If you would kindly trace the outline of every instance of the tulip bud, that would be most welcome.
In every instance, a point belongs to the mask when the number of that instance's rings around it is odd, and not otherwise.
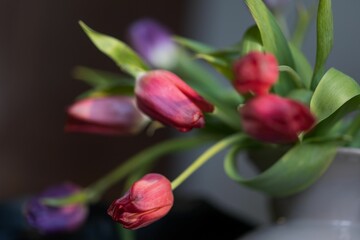
[[[136,98],[139,109],[152,118],[166,125],[172,126],[183,132],[189,131],[193,128],[202,128],[205,123],[203,112],[213,112],[214,107],[204,99],[181,79],[171,72],[163,70],[155,70],[138,77],[135,89]]]
[[[83,99],[70,106],[67,112],[69,117],[66,125],[65,130],[71,132],[79,132],[100,134],[109,135],[122,135],[135,133],[142,129],[147,120],[147,118],[140,112],[136,106],[134,98],[123,96],[109,96],[111,97],[91,98]]]
[[[310,130],[316,120],[307,107],[300,103],[293,100],[280,97],[275,95],[270,94],[253,98],[240,109],[240,112],[242,119],[243,128],[246,133],[258,140],[273,143],[289,143],[297,141],[299,133]]]
[[[176,63],[177,47],[175,43],[171,40],[171,35],[167,29],[163,26],[157,22],[151,19],[141,19],[132,24],[129,29],[129,34],[131,43],[135,50],[151,65],[157,68],[172,69]]]
[[[66,183],[61,185],[55,186],[48,189],[39,195],[31,199],[26,203],[25,208],[25,214],[28,222],[31,226],[35,228],[41,232],[46,234],[50,233],[67,232],[73,231],[77,229],[85,222],[87,215],[88,211],[86,206],[82,204],[75,204],[67,205],[59,207],[53,207],[45,205],[42,201],[45,198],[54,198],[65,197],[80,191],[80,188],[70,183]]]
[[[268,93],[273,84],[275,84],[279,76],[279,72],[278,65],[277,61],[274,55],[270,53],[266,53],[255,51],[249,53],[240,59],[235,62],[233,68],[235,77],[234,86],[240,94],[252,93],[256,95],[262,95]]]
[[[124,228],[134,230],[148,225],[158,220],[167,214],[172,207],[174,199],[170,181],[165,177],[159,174],[150,173],[146,175],[134,183],[128,192],[121,198],[114,201],[110,206],[107,211],[114,221],[121,223]]]

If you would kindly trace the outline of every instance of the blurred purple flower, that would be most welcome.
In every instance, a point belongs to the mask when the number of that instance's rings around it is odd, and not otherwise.
[[[289,0],[264,0],[264,2],[268,7],[271,11],[282,11],[286,6],[289,2]]]
[[[141,19],[133,23],[129,28],[129,36],[131,44],[136,51],[151,65],[157,68],[171,69],[176,62],[177,49],[176,44],[172,41],[170,32],[166,28],[156,21],[152,19],[147,18]]]
[[[25,206],[25,213],[28,223],[39,231],[45,234],[51,233],[62,232],[67,232],[74,231],[82,225],[86,219],[88,211],[86,206],[82,204],[73,204],[59,207],[55,207],[47,206],[42,203],[42,199],[47,198],[65,197],[70,195],[81,190],[75,185],[68,183],[64,184],[58,185],[45,190],[44,192],[33,198],[28,201]]]

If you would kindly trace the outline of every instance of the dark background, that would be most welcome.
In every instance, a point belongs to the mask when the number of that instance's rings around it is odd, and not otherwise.
[[[165,140],[174,133],[169,129],[158,130],[152,138],[143,133],[132,137],[108,137],[93,135],[64,133],[64,126],[66,118],[65,110],[79,94],[88,89],[87,85],[72,78],[71,71],[77,64],[111,71],[119,72],[114,63],[95,48],[79,27],[78,21],[82,20],[95,30],[126,40],[127,28],[134,21],[143,17],[151,17],[163,23],[176,34],[185,35],[186,1],[177,1],[155,0],[150,1],[122,0],[89,1],[83,0],[70,0],[52,1],[46,0],[26,1],[0,0],[0,195],[0,240],[40,240],[118,239],[118,225],[111,221],[106,211],[110,201],[120,196],[123,190],[122,186],[115,186],[104,196],[99,204],[90,206],[90,214],[86,223],[76,233],[44,236],[31,229],[25,220],[22,210],[24,200],[50,186],[65,181],[71,181],[85,187],[105,174],[134,154],[157,141]],[[222,239],[232,239],[251,229],[252,225],[227,215],[203,199],[183,199],[176,195],[176,205],[166,217],[157,223],[137,232],[137,239],[207,239],[215,236]],[[167,171],[170,158],[166,158],[154,167],[158,172]]]
[[[50,185],[69,180],[85,186],[95,180],[144,147],[168,136],[168,130],[160,130],[152,137],[148,137],[144,134],[134,137],[106,137],[91,135],[64,133],[65,110],[72,102],[76,96],[88,88],[85,84],[71,78],[71,71],[78,64],[113,71],[118,71],[113,62],[95,48],[79,27],[78,21],[82,20],[94,29],[125,40],[127,28],[131,22],[143,17],[152,17],[163,23],[177,34],[181,34],[183,30],[182,25],[186,1],[176,1],[156,0],[148,1],[126,0],[106,0],[102,1],[68,0],[55,1],[43,0],[28,1],[0,0],[0,199],[12,199],[36,193]]]

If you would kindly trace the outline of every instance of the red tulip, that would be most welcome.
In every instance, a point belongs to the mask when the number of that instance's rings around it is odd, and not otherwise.
[[[168,71],[162,70],[153,70],[141,76],[137,79],[137,83],[135,89],[136,98],[139,109],[152,118],[166,125],[172,126],[183,132],[189,131],[193,128],[203,128],[205,123],[203,112],[212,112],[214,108],[212,105],[205,100],[195,91],[176,75]]]
[[[240,110],[240,112],[242,119],[243,128],[245,132],[257,140],[273,143],[289,143],[297,141],[299,133],[310,130],[316,120],[307,107],[300,103],[293,100],[280,97],[275,95],[269,94],[270,95],[259,96],[254,98],[245,104]]]
[[[80,132],[101,134],[108,135],[121,135],[134,133],[142,129],[147,120],[145,116],[138,110],[135,104],[135,99],[124,96],[109,96],[111,97],[89,98],[78,101],[68,108],[67,112],[69,117],[66,125],[65,130],[71,132]]]
[[[234,86],[240,94],[252,93],[256,95],[262,95],[268,93],[273,84],[275,84],[279,76],[278,64],[276,59],[274,55],[270,53],[266,53],[255,51],[249,53],[240,59],[235,62],[233,68],[235,77]]]
[[[123,227],[132,230],[144,227],[156,221],[166,215],[172,207],[174,199],[170,181],[165,177],[163,175],[151,173],[146,175],[134,183],[128,192],[121,198],[114,201],[110,206],[107,211],[114,221],[121,223]]]

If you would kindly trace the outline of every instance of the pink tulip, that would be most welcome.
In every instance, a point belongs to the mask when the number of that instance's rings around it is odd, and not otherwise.
[[[135,133],[142,129],[147,120],[145,116],[138,110],[135,104],[135,99],[131,97],[121,96],[108,96],[110,97],[93,98],[89,98],[78,101],[68,108],[67,112],[68,114],[68,121],[66,125],[65,130],[69,132],[79,132],[100,134],[107,135],[122,135]]]
[[[270,95],[259,96],[254,98],[245,104],[240,110],[242,121],[244,131],[252,137],[261,141],[273,143],[289,143],[297,141],[299,133],[310,130],[316,120],[307,107],[300,103],[293,100],[280,97],[275,95],[269,94]]]
[[[185,132],[189,131],[193,128],[203,128],[205,123],[203,112],[212,112],[214,108],[212,104],[209,103],[205,100],[195,91],[176,75],[168,71],[162,70],[153,70],[139,77],[136,84],[135,91],[138,108],[153,119],[158,121],[166,125],[172,126],[180,131]]]
[[[134,230],[148,225],[158,220],[167,214],[170,210],[172,208],[174,199],[170,182],[167,178],[159,174],[151,173],[146,175],[134,183],[128,192],[121,198],[114,201],[110,206],[107,211],[114,221],[121,223],[124,228]]]
[[[235,62],[233,68],[235,77],[234,86],[239,93],[243,94],[252,93],[256,95],[263,95],[268,93],[271,88],[273,84],[275,84],[279,76],[278,63],[274,55],[270,53],[266,53],[255,51],[249,53],[240,59]]]

